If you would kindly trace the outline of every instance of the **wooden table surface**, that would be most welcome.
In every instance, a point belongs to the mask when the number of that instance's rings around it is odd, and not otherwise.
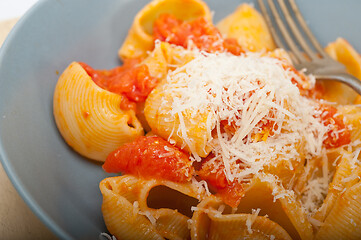
[[[0,165],[0,239],[14,240],[21,239],[34,239],[38,240],[43,239],[57,239],[55,236],[34,214],[19,195],[11,183],[1,164]],[[12,20],[0,21],[0,45],[1,46],[8,33],[15,24],[18,19],[10,19]]]

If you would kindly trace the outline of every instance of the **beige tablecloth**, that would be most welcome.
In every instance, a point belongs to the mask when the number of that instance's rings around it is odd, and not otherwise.
[[[21,239],[57,239],[33,213],[18,194],[8,178],[1,164],[0,165],[0,239],[14,240]],[[8,33],[15,24],[17,19],[13,19],[1,22],[0,23],[0,47],[8,34]]]

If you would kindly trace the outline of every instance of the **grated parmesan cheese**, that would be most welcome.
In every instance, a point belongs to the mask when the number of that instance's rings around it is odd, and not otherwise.
[[[199,181],[194,177],[191,178],[192,185],[196,187],[197,193],[197,198],[200,199],[203,195],[210,196],[211,194],[211,192],[209,190],[208,184],[205,180],[201,180]]]
[[[258,208],[256,209],[252,209],[252,213],[248,215],[246,222],[247,229],[250,234],[254,233],[253,232],[252,228],[251,228],[258,215],[261,210],[262,209]]]
[[[153,226],[154,224],[155,226],[157,219],[150,213],[152,212],[146,211],[140,211],[139,204],[139,202],[138,201],[134,201],[133,206],[133,215],[136,216],[137,216],[137,214],[143,215],[146,216]]]
[[[178,116],[180,123],[179,129],[176,133],[190,149],[193,161],[201,161],[187,133],[184,117],[186,113],[197,114],[206,114],[216,122],[208,122],[210,136],[215,129],[215,133],[209,144],[213,147],[212,153],[215,157],[207,164],[224,165],[224,171],[228,180],[246,180],[263,170],[264,166],[280,159],[294,160],[300,158],[300,150],[306,156],[312,156],[319,155],[323,148],[322,144],[328,129],[322,123],[319,117],[321,113],[316,110],[315,102],[301,95],[299,89],[291,80],[300,78],[295,73],[284,69],[282,61],[274,58],[262,56],[256,53],[247,53],[246,55],[236,56],[225,53],[213,53],[195,52],[195,58],[185,65],[174,70],[167,75],[167,82],[164,89],[173,96],[171,110],[173,115]],[[261,125],[268,122],[272,122],[271,134],[265,135]],[[224,121],[235,128],[233,132],[226,132],[224,126]],[[264,135],[262,141],[255,141],[254,136]],[[298,149],[300,145],[304,145],[303,149]],[[294,169],[291,162],[290,169]]]
[[[329,171],[328,166],[328,159],[325,149],[322,155],[322,169],[321,176],[315,176],[318,169],[312,173],[311,179],[307,181],[307,184],[304,191],[301,196],[301,201],[302,205],[306,212],[310,214],[315,212],[319,208],[323,202],[327,194],[329,189],[329,185],[332,179],[334,173]]]

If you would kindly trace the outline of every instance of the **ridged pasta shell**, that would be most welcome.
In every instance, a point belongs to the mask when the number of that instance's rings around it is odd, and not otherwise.
[[[151,211],[154,216],[155,214],[156,218],[156,228],[159,233],[165,238],[171,240],[176,240],[189,239],[190,237],[190,232],[188,228],[188,222],[189,218],[180,213],[176,210],[168,209],[158,209],[160,210],[155,210]]]
[[[79,63],[73,62],[67,67],[58,80],[55,90],[53,100],[53,111],[55,120],[58,128],[65,141],[76,151],[80,154],[88,158],[99,161],[104,161],[109,153],[121,145],[134,139],[139,136],[143,135],[143,129],[133,110],[122,110],[120,106],[123,96],[112,93],[97,86]]]
[[[340,154],[341,158],[337,164],[335,173],[329,187],[327,195],[322,205],[312,217],[318,221],[323,222],[333,207],[337,199],[341,193],[346,187],[348,184],[352,184],[352,180],[358,179],[356,175],[355,178],[352,178],[352,175],[353,172],[356,167],[355,165],[351,163],[352,159],[351,153],[344,151],[346,150],[341,150]],[[351,177],[348,181],[344,181],[350,177]]]
[[[196,206],[199,202],[199,198],[202,198],[203,193],[198,191],[191,183],[176,183],[169,181],[152,180],[148,181],[143,181],[142,188],[139,194],[139,207],[141,211],[150,213],[155,219],[156,228],[161,235],[166,238],[172,240],[189,239],[190,235],[190,232],[188,228],[188,221],[192,215],[191,207]]]
[[[340,106],[338,107],[338,111],[344,118],[345,124],[351,126],[350,132],[351,134],[351,142],[354,142],[358,140],[361,140],[361,107],[353,105],[343,105],[345,106]]]
[[[275,161],[268,165],[265,165],[263,172],[272,174],[273,175],[277,176],[280,180],[283,186],[287,189],[291,189],[294,185],[296,180],[300,176],[301,176],[304,171],[305,167],[304,168],[305,159],[302,155],[298,158],[294,159],[287,159],[279,158],[275,160]]]
[[[190,222],[190,226],[191,239],[194,240],[201,240],[208,239],[209,233],[208,235],[211,225],[211,219],[209,218],[207,213],[217,208],[223,202],[219,199],[221,198],[216,197],[212,195],[203,200],[197,205],[196,209],[193,214],[192,218]]]
[[[150,75],[159,79],[159,83],[160,82],[164,81],[169,70],[172,70],[177,67],[183,65],[193,59],[193,53],[182,48],[165,42],[157,42],[152,52],[144,59],[142,63],[148,66]],[[144,109],[145,103],[137,103],[137,117],[146,132],[150,132],[151,129],[145,117]]]
[[[361,57],[355,50],[346,40],[342,38],[338,38],[337,40],[328,44],[325,49],[328,55],[335,60],[345,65],[348,72],[361,80]],[[323,98],[329,101],[336,102],[340,104],[352,104],[359,95],[351,88],[345,84],[338,82],[334,81],[330,81],[324,84],[323,84],[325,91]]]
[[[150,72],[151,76],[156,77],[161,80],[165,78],[169,70],[172,70],[177,67],[185,64],[194,58],[194,53],[183,48],[178,46],[172,45],[166,42],[156,42],[155,46],[152,52],[150,52],[146,59],[142,62],[147,65]]]
[[[192,216],[191,207],[195,206],[199,203],[200,199],[204,198],[205,192],[201,189],[196,188],[191,182],[185,183],[179,183],[163,180],[148,180],[142,182],[142,187],[139,193],[139,206],[141,210],[148,211],[163,208],[176,209],[180,213],[186,216],[190,217]]]
[[[320,160],[317,156],[316,158],[312,158],[307,161],[306,165],[302,167],[302,173],[298,176],[292,189],[293,189],[297,196],[297,197],[301,197],[302,192],[303,193],[306,186],[308,182],[311,178],[312,177],[315,170],[318,166],[317,165]]]
[[[261,216],[254,216],[251,214],[232,214],[228,215],[218,216],[214,214],[209,214],[212,222],[210,230],[210,235],[209,239],[217,240],[230,239],[228,240],[234,239],[234,240],[242,238],[257,239],[271,239],[271,235],[276,239],[287,239],[291,240],[291,237],[289,235],[281,226],[265,217]],[[253,222],[250,224],[249,224],[251,220]]]
[[[209,198],[202,201],[197,207],[192,219],[191,234],[193,240],[201,240],[206,239],[219,240],[228,239],[226,240],[239,239],[292,239],[289,235],[280,225],[263,216],[259,216],[252,214],[223,214],[218,210],[222,204],[221,202],[216,200],[213,198]]]
[[[224,36],[237,39],[239,45],[249,50],[254,52],[264,50],[270,51],[276,48],[272,37],[265,21],[261,14],[254,8],[248,4],[242,4],[231,14],[219,22],[216,26]]]
[[[332,209],[329,214],[326,218],[324,223],[321,227],[316,235],[315,240],[344,240],[342,239],[353,240],[360,239],[361,233],[361,182],[359,182],[351,187],[347,189],[344,193],[340,195]]]
[[[180,116],[172,114],[172,103],[176,93],[167,89],[167,84],[161,85],[152,90],[146,101],[145,108],[145,116],[153,132],[158,135],[166,139],[170,138],[174,140],[177,146],[183,148],[192,153],[195,153],[202,157],[206,157],[212,149],[209,144],[209,140],[212,138],[211,131],[215,125],[215,120],[212,118],[210,113],[202,113],[200,112],[194,113],[189,110]],[[181,116],[183,121],[179,120]],[[182,128],[182,124],[185,123]]]
[[[335,173],[336,169],[336,165],[341,161],[343,154],[347,152],[340,148],[335,148],[337,149],[330,150],[325,153],[327,157],[316,156],[307,160],[306,165],[302,169],[302,173],[297,179],[294,187],[293,188],[298,198],[302,198],[301,197],[310,181],[315,178],[320,178],[324,176],[324,171],[328,171],[325,174]]]
[[[128,231],[132,233],[139,231],[148,231],[153,236],[160,237],[172,240],[189,239],[190,233],[188,226],[188,221],[192,215],[191,207],[197,205],[201,199],[203,199],[205,193],[190,183],[175,183],[170,181],[158,180],[146,180],[128,175],[113,177],[105,179],[100,183],[100,187],[103,197],[102,211],[106,225],[111,234],[115,235],[119,239],[143,239],[143,237],[148,237],[147,233],[140,233],[137,235],[129,235]],[[119,221],[118,217],[124,219]]]
[[[123,59],[126,58],[131,58],[145,56],[147,52],[153,48],[154,42],[152,35],[154,21],[163,13],[167,13],[174,14],[178,18],[182,20],[192,20],[200,17],[204,17],[211,22],[211,13],[207,5],[202,0],[153,0],[141,10],[138,13],[135,17],[133,23],[125,40],[118,52],[119,57]]]
[[[178,147],[184,148],[190,152],[196,153],[200,156],[203,157],[207,156],[211,149],[208,145],[208,142],[211,138],[211,130],[214,126],[214,121],[210,118],[210,114],[195,113],[195,114],[189,111],[185,114],[182,115],[186,128],[185,134],[187,135],[188,145],[180,132],[180,121],[178,116],[171,114],[172,104],[173,99],[175,96],[173,91],[168,91],[165,77],[165,73],[177,67],[182,66],[190,61],[194,58],[194,53],[191,52],[165,42],[156,43],[155,49],[153,51],[144,62],[149,66],[153,68],[155,73],[158,72],[159,76],[163,77],[163,81],[149,94],[145,103],[144,114],[148,124],[152,132],[166,139],[169,137],[176,141]]]
[[[166,57],[165,50],[166,52],[168,47],[167,43],[160,43],[156,45],[154,49],[147,57],[142,63],[146,64],[149,70],[150,75],[159,79],[162,79],[166,77],[168,70],[168,63]]]
[[[103,196],[102,209],[103,217],[108,230],[113,235],[118,239],[130,239],[128,240],[137,239],[162,240],[164,239],[157,231],[154,225],[143,215],[138,214],[139,212],[135,206],[127,199],[118,190],[129,189],[121,183],[127,183],[128,178],[124,179],[119,178],[107,178],[100,182],[100,189]],[[139,185],[132,186],[135,181],[131,181],[130,187],[134,192]],[[130,178],[130,181],[135,179]]]
[[[357,51],[352,47],[350,43],[348,43],[345,39],[341,38],[337,38],[336,41],[330,43],[326,46],[325,50],[333,59],[338,61],[345,65],[348,72],[358,78],[361,79],[361,57]]]
[[[241,200],[236,213],[251,213],[253,209],[261,208],[260,215],[268,215],[269,219],[275,222],[285,229],[292,238],[293,239],[302,239],[307,240],[313,238],[313,232],[312,227],[308,220],[306,215],[296,198],[293,191],[287,191],[275,181],[275,179],[272,175],[262,174],[252,180],[251,184],[246,190],[245,195]]]

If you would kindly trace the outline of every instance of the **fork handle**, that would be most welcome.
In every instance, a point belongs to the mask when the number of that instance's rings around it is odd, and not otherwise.
[[[361,81],[357,78],[352,75],[345,73],[341,73],[343,74],[326,74],[318,75],[316,74],[314,75],[317,80],[322,80],[329,81],[336,80],[343,83],[347,84],[350,87],[360,95],[361,95]]]

